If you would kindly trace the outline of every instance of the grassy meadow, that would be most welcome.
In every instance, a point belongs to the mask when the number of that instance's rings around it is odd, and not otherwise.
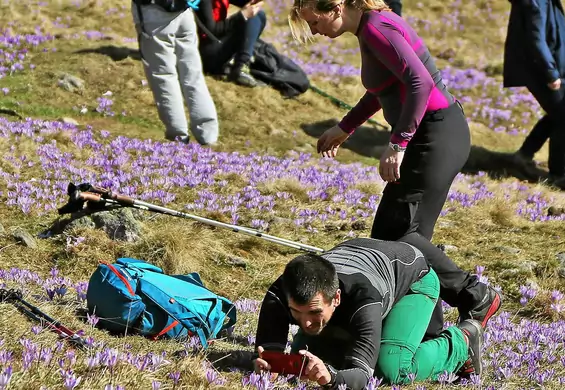
[[[269,234],[327,249],[350,237],[367,237],[384,184],[378,174],[378,158],[388,142],[387,124],[379,112],[374,117],[382,126],[366,123],[343,146],[335,159],[324,159],[316,154],[316,138],[346,112],[312,89],[295,99],[286,99],[272,88],[246,89],[216,78],[206,77],[220,118],[220,142],[211,148],[167,142],[140,61],[129,0],[0,0],[0,287],[22,290],[24,298],[72,329],[81,331],[90,344],[86,351],[75,350],[6,303],[0,303],[0,389],[237,389],[304,388],[302,384],[253,376],[245,369],[245,352],[252,351],[259,302],[266,290],[298,250],[193,221],[141,211],[134,213],[139,229],[134,240],[119,240],[116,235],[87,224],[60,231],[55,226],[69,217],[58,215],[57,208],[66,203],[66,184],[89,182],[138,199],[220,221],[263,230]],[[545,184],[547,145],[536,156],[538,174],[524,173],[512,166],[510,158],[541,114],[539,106],[524,89],[502,90],[502,52],[510,3],[502,0],[460,1],[406,0],[403,14],[417,29],[432,52],[451,91],[462,101],[471,126],[473,147],[469,161],[452,186],[432,242],[445,245],[447,253],[463,268],[480,274],[483,280],[501,289],[506,299],[500,315],[489,324],[485,346],[485,373],[480,382],[452,384],[446,382],[409,385],[408,389],[445,389],[455,387],[479,389],[560,389],[565,383],[565,288],[565,194]],[[237,303],[239,310],[234,334],[216,341],[210,349],[202,352],[192,342],[150,341],[138,336],[115,337],[96,327],[95,320],[84,315],[86,283],[100,261],[113,261],[119,257],[135,257],[154,263],[169,273],[199,272],[206,286]],[[289,1],[265,0],[269,23],[263,37],[302,66],[315,86],[353,106],[364,91],[359,79],[360,60],[355,37],[346,36],[334,41],[321,37],[305,47],[293,42],[286,21]],[[69,91],[60,84],[71,75],[84,83]],[[455,321],[455,310],[446,307],[446,320]]]

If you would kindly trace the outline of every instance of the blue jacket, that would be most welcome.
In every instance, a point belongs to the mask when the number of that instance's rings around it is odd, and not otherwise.
[[[561,0],[510,0],[511,9],[505,45],[503,74],[504,80],[504,87],[510,87],[525,86],[530,83],[539,82],[549,83],[565,76],[565,18]]]

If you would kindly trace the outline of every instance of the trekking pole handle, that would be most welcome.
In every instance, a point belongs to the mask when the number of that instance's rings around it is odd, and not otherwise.
[[[85,201],[99,202],[102,200],[102,196],[99,194],[88,192],[80,192],[82,193],[78,194],[78,198],[79,198]]]
[[[108,198],[116,201],[120,204],[129,206],[133,206],[135,202],[134,199],[128,196],[117,194],[110,192],[108,196]]]

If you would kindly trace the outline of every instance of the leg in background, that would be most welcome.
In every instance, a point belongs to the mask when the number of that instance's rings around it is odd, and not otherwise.
[[[138,10],[134,3],[132,10],[138,33],[138,39],[144,70],[156,104],[159,116],[165,127],[165,135],[167,139],[173,140],[177,137],[188,138],[188,126],[183,103],[183,95],[177,71],[177,61],[174,44],[173,37],[178,27],[177,13],[167,13],[157,6],[151,5],[141,7],[143,14],[143,29],[139,23]]]
[[[199,143],[204,145],[216,143],[219,133],[217,113],[214,102],[211,96],[205,80],[199,51],[198,50],[198,39],[196,25],[192,11],[186,11],[181,17],[183,19],[176,38],[175,50],[177,61],[177,67],[184,97],[189,111],[191,132]]]

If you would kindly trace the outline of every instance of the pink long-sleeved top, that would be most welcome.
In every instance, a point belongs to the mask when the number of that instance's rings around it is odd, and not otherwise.
[[[382,107],[385,119],[392,127],[391,142],[406,147],[412,138],[426,113],[449,107],[455,100],[443,82],[440,72],[423,41],[404,19],[389,11],[370,11],[363,14],[357,33],[362,58],[361,79],[367,91],[360,100],[339,123],[340,128],[351,134]]]

